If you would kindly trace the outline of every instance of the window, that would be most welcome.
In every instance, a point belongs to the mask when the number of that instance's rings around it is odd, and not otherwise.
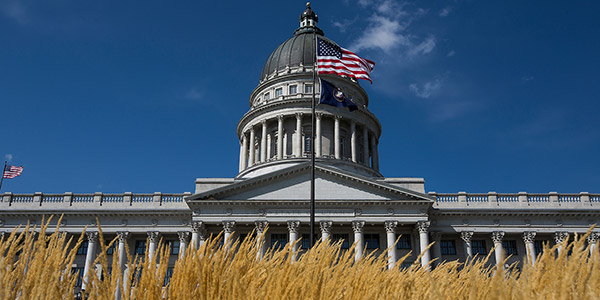
[[[544,243],[548,243],[548,241],[539,240],[535,240],[534,243],[535,254],[538,255],[543,253]]]
[[[473,255],[478,255],[476,254],[482,255],[486,255],[487,253],[485,242],[485,240],[473,240],[471,245],[472,249]]]
[[[311,146],[312,148],[311,141],[311,134],[309,133],[304,135],[304,153],[310,154],[311,152]]]
[[[411,239],[410,234],[402,234],[398,240],[396,246],[397,249],[411,249]]]
[[[107,247],[106,254],[109,255],[113,255],[114,253],[115,247],[116,249],[116,243],[117,245],[118,241],[116,241],[110,245],[110,243],[111,241],[106,240],[105,243]]]
[[[271,234],[271,246],[272,248],[283,249],[288,242],[288,235],[286,234]]]
[[[264,94],[264,99],[266,100],[270,100],[270,92],[268,92]]]
[[[335,243],[340,242],[338,241],[343,240],[343,241],[341,245],[341,249],[349,249],[349,235],[347,234],[333,234],[332,237],[332,242]]]
[[[515,240],[505,240],[502,242],[502,246],[507,256],[508,255],[517,255],[517,251],[516,242]]]
[[[283,92],[282,94],[282,88],[277,88],[275,91],[275,96],[277,97],[282,96]]]
[[[80,246],[77,250],[76,255],[86,255],[88,250],[88,241],[83,241]]]
[[[292,95],[297,93],[297,86],[295,85],[290,85],[289,88],[289,93],[287,94]]]
[[[366,249],[377,249],[380,247],[379,240],[379,234],[364,234],[364,241],[366,244]]]
[[[309,249],[310,247],[310,234],[302,234],[302,238],[301,245],[300,245],[302,249]]]
[[[441,254],[444,255],[456,255],[456,250],[455,241],[453,240],[441,240],[440,242]]]
[[[139,255],[143,255],[145,254],[146,246],[146,240],[137,240],[135,246],[135,254]]]
[[[75,284],[75,287],[81,287],[82,285],[82,281],[84,269],[83,267],[74,267],[76,268],[72,268],[71,270],[73,274],[77,274],[77,280]]]
[[[180,251],[180,242],[177,240],[170,240],[166,242],[169,244],[170,250],[170,254],[173,255],[178,255]]]
[[[308,94],[313,92],[313,88],[312,84],[307,84],[303,87],[305,87],[304,92],[304,93]]]
[[[165,274],[163,286],[166,286],[169,282],[173,274],[173,267],[168,267]]]
[[[248,236],[248,234],[239,234],[239,243],[241,243],[245,241]]]

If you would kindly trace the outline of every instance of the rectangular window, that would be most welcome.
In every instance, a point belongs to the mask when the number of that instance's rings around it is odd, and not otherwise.
[[[166,286],[169,282],[173,274],[173,267],[168,267],[165,275],[164,280],[163,286]]]
[[[270,92],[268,92],[264,94],[264,98],[265,100],[269,100],[270,98]]]
[[[312,84],[307,84],[303,87],[305,87],[304,92],[304,93],[309,94],[311,94],[313,92],[313,88]]]
[[[84,269],[83,267],[74,267],[76,268],[72,268],[71,270],[73,274],[77,274],[77,280],[75,284],[75,287],[81,287],[82,285],[82,281]]]
[[[379,240],[379,234],[364,234],[364,241],[366,244],[366,249],[377,249],[380,247]]]
[[[302,234],[302,238],[301,245],[300,245],[302,249],[309,249],[310,247],[310,234]]]
[[[476,254],[483,255],[487,255],[487,251],[486,247],[485,240],[473,240],[471,245],[472,249],[473,255],[478,255]]]
[[[337,243],[342,240],[343,240],[342,244],[341,245],[341,249],[345,249],[345,250],[349,249],[349,235],[347,234],[333,234],[332,237],[332,241],[333,243]]]
[[[80,246],[77,250],[76,255],[86,255],[88,250],[88,241],[83,241]]]
[[[296,85],[292,85],[290,86],[289,87],[289,93],[287,94],[292,95],[297,93],[297,87]]]
[[[544,243],[548,243],[548,241],[541,240],[538,240],[534,241],[534,247],[536,256],[542,254],[543,252]]]
[[[118,240],[111,244],[110,246],[110,243],[111,241],[106,240],[105,243],[107,247],[106,254],[109,255],[113,255],[114,253],[114,251],[118,242]]]
[[[402,234],[398,240],[396,246],[397,249],[412,249],[411,244],[411,238],[410,234]]]
[[[144,255],[146,250],[146,240],[137,240],[135,244],[135,254],[140,255]]]
[[[170,254],[173,255],[178,255],[180,251],[180,242],[177,240],[170,240],[166,242],[169,244],[170,248]]]
[[[505,240],[502,242],[502,246],[507,256],[508,255],[517,255],[517,250],[516,241],[514,240]]]
[[[453,240],[441,240],[440,242],[441,254],[444,255],[456,255],[456,250],[455,241]]]
[[[274,248],[279,249],[283,249],[288,242],[288,234],[271,234],[271,247]]]
[[[308,133],[304,136],[304,153],[310,154],[311,152],[311,146],[312,148],[311,141],[311,135],[312,134]]]
[[[275,96],[277,97],[282,96],[283,92],[282,94],[282,88],[277,88],[275,91]]]

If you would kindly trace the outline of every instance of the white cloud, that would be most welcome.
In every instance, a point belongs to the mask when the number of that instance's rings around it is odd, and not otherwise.
[[[426,40],[414,46],[410,49],[409,48],[408,54],[412,56],[420,54],[426,54],[431,52],[435,46],[436,44],[435,37],[431,36],[429,36]]]
[[[4,15],[12,19],[18,23],[22,25],[28,23],[29,19],[27,11],[20,1],[8,1],[4,3],[0,3],[0,12]]]
[[[205,93],[197,87],[193,87],[186,93],[185,97],[186,99],[195,100],[201,100],[205,97],[204,96]]]
[[[451,50],[447,55],[447,57],[451,57],[455,55],[455,51],[453,50]]]
[[[353,19],[349,19],[338,21],[332,21],[331,23],[334,27],[338,28],[339,31],[343,33],[347,30],[347,28],[357,21],[359,19],[357,18]]]
[[[439,16],[441,17],[445,17],[449,15],[452,11],[452,7],[447,7],[443,9],[439,12]]]
[[[433,94],[440,89],[441,85],[441,80],[437,79],[436,80],[427,82],[421,85],[414,83],[410,84],[409,87],[410,91],[412,92],[418,97],[427,99],[428,98]]]
[[[6,161],[11,162],[13,159],[13,155],[11,154],[7,154],[4,156]]]

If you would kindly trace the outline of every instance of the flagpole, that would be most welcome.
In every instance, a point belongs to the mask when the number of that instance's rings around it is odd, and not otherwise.
[[[310,244],[312,248],[315,242],[315,132],[316,122],[315,113],[316,109],[315,104],[316,76],[317,60],[316,60],[318,45],[317,47],[316,33],[316,29],[313,29],[313,38],[315,55],[313,57],[314,61],[313,66],[313,85],[312,94],[311,111],[312,109],[311,118],[311,127],[312,125],[311,134],[311,172],[310,215]]]
[[[3,184],[4,174],[6,169],[7,161],[5,161],[3,169],[2,176],[0,179],[0,190],[1,192],[2,182]]]

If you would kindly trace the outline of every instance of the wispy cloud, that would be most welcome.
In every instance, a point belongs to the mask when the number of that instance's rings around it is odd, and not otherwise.
[[[20,1],[7,1],[0,4],[0,13],[5,16],[13,20],[22,25],[28,23],[30,19],[26,9]]]
[[[452,11],[452,7],[447,7],[443,9],[439,12],[439,16],[441,17],[445,17],[449,15]]]
[[[424,98],[426,99],[431,97],[434,93],[438,91],[442,85],[441,80],[439,79],[434,79],[436,80],[426,82],[422,84],[413,83],[409,85],[409,90],[414,93],[417,97]]]
[[[535,79],[534,78],[533,76],[523,76],[520,78],[522,82],[528,82]]]
[[[455,51],[453,50],[452,50],[445,56],[450,57],[451,57],[455,55]]]
[[[348,19],[337,21],[332,21],[331,23],[334,27],[338,28],[339,31],[343,33],[347,30],[349,26],[350,26],[358,20],[358,18],[354,18],[356,19]]]
[[[13,159],[13,155],[11,154],[5,154],[5,156],[4,156],[6,161],[9,162],[11,162]]]
[[[205,95],[204,91],[197,87],[192,87],[192,88],[188,90],[189,91],[185,94],[185,98],[191,100],[200,101],[204,99],[204,95]]]

